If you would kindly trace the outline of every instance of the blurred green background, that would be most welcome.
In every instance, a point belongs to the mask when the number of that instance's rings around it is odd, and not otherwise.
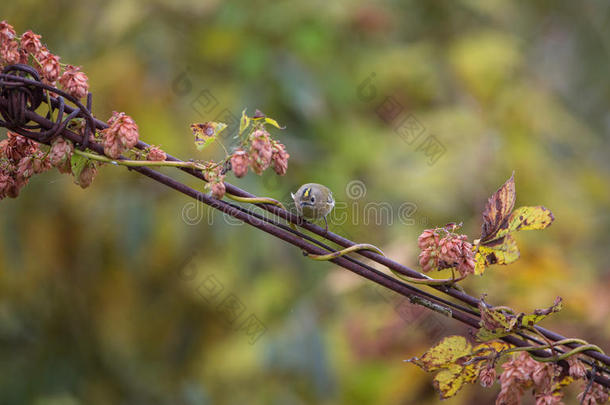
[[[565,299],[565,310],[543,323],[565,335],[582,337],[610,350],[610,282],[609,101],[610,3],[600,0],[566,1],[450,0],[433,1],[184,1],[19,1],[0,4],[0,20],[5,19],[20,33],[32,28],[63,62],[82,66],[89,77],[96,115],[105,120],[113,110],[124,111],[137,121],[142,139],[185,159],[221,158],[223,150],[217,146],[204,153],[196,152],[188,125],[259,108],[287,127],[271,135],[286,144],[291,156],[287,177],[268,174],[226,179],[251,192],[284,200],[304,182],[321,182],[332,188],[339,204],[333,230],[359,242],[375,243],[395,260],[417,267],[417,237],[423,229],[461,220],[471,240],[478,237],[485,200],[515,171],[518,205],[546,205],[557,217],[550,229],[516,235],[523,258],[509,267],[494,267],[464,284],[475,297],[488,292],[490,302],[528,311],[550,305],[557,294]],[[0,201],[0,395],[2,404],[438,404],[430,376],[402,360],[418,355],[444,335],[469,332],[463,326],[416,309],[343,269],[305,259],[298,250],[253,229],[228,222],[205,207],[194,207],[187,198],[122,168],[104,167],[90,189],[83,190],[55,171],[34,177],[18,199]],[[469,386],[447,404],[491,404],[500,387]],[[164,169],[190,185],[202,188],[193,178]],[[254,320],[264,329],[242,329],[243,323]],[[388,105],[402,106],[396,118]],[[574,390],[565,403],[576,403]]]

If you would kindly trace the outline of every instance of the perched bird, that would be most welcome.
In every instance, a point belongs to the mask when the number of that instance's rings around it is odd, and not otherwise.
[[[335,205],[335,201],[331,192],[330,189],[323,185],[315,183],[303,184],[295,193],[290,193],[295,203],[296,208],[299,215],[307,219],[318,220],[323,218],[325,222],[326,231],[328,231],[327,215],[331,212]]]

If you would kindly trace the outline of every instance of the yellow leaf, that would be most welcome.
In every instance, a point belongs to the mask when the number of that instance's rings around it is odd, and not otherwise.
[[[486,268],[486,261],[483,253],[477,252],[475,255],[475,267],[474,274],[477,275],[482,275],[484,272]]]
[[[472,345],[462,336],[449,336],[440,341],[437,345],[431,348],[420,358],[411,359],[410,361],[419,366],[426,371],[433,371],[447,367],[458,359],[471,353]]]
[[[501,328],[494,330],[488,330],[484,328],[480,328],[477,333],[475,338],[479,341],[488,341],[501,338],[510,334],[510,332],[506,332],[505,330]]]
[[[514,210],[507,221],[502,224],[500,228],[493,237],[493,239],[498,239],[512,232],[523,230],[537,230],[546,228],[554,221],[554,216],[550,210],[542,206],[535,206],[533,207],[521,207]],[[489,242],[492,239],[488,239]]]
[[[557,391],[561,389],[561,388],[569,385],[576,380],[572,377],[568,375],[565,375],[561,380],[557,381],[554,382],[551,389],[553,391]]]
[[[486,361],[477,361],[464,366],[461,374],[463,378],[465,383],[472,383],[476,381],[479,375],[481,369],[486,366]]]
[[[434,386],[440,394],[441,399],[449,398],[455,395],[462,387],[467,382],[472,382],[467,380],[466,382],[467,376],[463,374],[464,367],[452,363],[448,368],[441,371],[435,376],[433,382]]]
[[[462,387],[466,383],[472,383],[477,380],[481,370],[489,364],[485,357],[495,352],[506,350],[510,345],[500,342],[491,342],[477,345],[474,352],[470,343],[463,336],[451,336],[444,339],[425,353],[420,360],[416,358],[409,360],[421,367],[426,371],[434,371],[439,370],[433,381],[435,389],[440,393],[441,399],[445,399],[454,396]],[[474,356],[483,358],[475,360]]]
[[[273,119],[268,117],[263,113],[259,110],[256,110],[255,114],[252,118],[252,120],[257,121],[258,121],[262,120],[265,124],[269,124],[279,129],[283,129],[286,127],[281,127],[276,120]]]
[[[507,350],[513,346],[511,344],[498,340],[493,340],[493,341],[482,343],[474,347],[473,354],[476,354],[478,356],[487,356],[494,352],[499,353]]]
[[[265,117],[265,122],[266,124],[270,124],[279,129],[283,129],[286,127],[281,127],[276,120],[273,119],[268,117]]]
[[[245,108],[242,112],[241,118],[240,120],[239,135],[240,135],[246,130],[250,123],[250,119],[246,114],[246,110]]]
[[[497,264],[504,265],[512,263],[517,260],[520,256],[519,250],[516,242],[512,236],[508,234],[501,239],[495,240],[488,244],[477,246],[475,256],[475,274],[480,275],[484,272],[485,268],[493,264]]]
[[[514,207],[516,195],[515,193],[514,172],[509,179],[490,197],[483,213],[484,223],[483,221],[481,241],[484,242],[493,239],[503,222],[507,219]]]
[[[462,387],[466,383],[474,383],[477,379],[482,368],[487,366],[485,361],[477,361],[463,366],[457,363],[453,363],[437,373],[433,381],[435,388],[440,392],[442,400],[448,398],[456,394]],[[463,359],[466,363],[470,358],[470,354]]]

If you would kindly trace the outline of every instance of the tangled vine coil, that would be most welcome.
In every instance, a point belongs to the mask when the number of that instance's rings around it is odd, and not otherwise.
[[[91,111],[92,103],[92,94],[88,93],[86,107],[80,101],[63,91],[42,82],[38,73],[34,68],[24,64],[13,64],[5,67],[0,75],[0,114],[1,118],[0,125],[20,134],[42,143],[48,143],[63,132],[71,121],[75,118],[85,118],[85,128],[80,147],[83,151],[89,144],[89,139],[95,127],[95,122]],[[52,126],[46,130],[39,124],[28,124],[30,121],[27,112],[35,113],[45,99],[44,89],[48,91],[46,100],[48,107],[45,117],[53,122]],[[65,101],[66,99],[77,107],[67,114]],[[49,93],[54,93],[58,96],[51,101]]]

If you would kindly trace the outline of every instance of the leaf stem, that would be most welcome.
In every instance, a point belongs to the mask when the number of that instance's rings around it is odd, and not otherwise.
[[[584,351],[591,350],[599,352],[603,354],[603,350],[599,347],[593,344],[590,344],[582,339],[572,338],[567,338],[569,339],[560,340],[550,344],[539,346],[516,347],[505,350],[502,354],[503,355],[524,351],[529,352],[545,349],[549,349],[553,350],[554,347],[571,343],[578,343],[582,345],[570,351],[564,353],[559,356],[545,357],[541,357],[530,354],[531,357],[537,361],[542,362],[556,362],[562,360]]]
[[[167,167],[181,167],[205,171],[207,168],[200,164],[193,162],[162,161],[135,160],[121,159],[113,159],[93,153],[82,151],[75,149],[74,153],[90,159],[102,162],[120,165],[130,167],[142,167],[146,166]]]

